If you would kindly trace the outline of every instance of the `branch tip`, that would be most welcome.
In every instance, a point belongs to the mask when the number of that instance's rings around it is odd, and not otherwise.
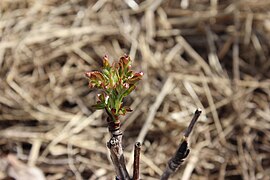
[[[133,172],[133,180],[139,180],[140,168],[139,169],[140,162],[140,158],[141,144],[140,142],[136,142],[134,146],[134,157]]]
[[[190,134],[194,126],[202,112],[203,111],[199,108],[197,109],[196,110],[192,119],[189,125],[184,134],[184,138],[185,136],[187,138]]]
[[[141,143],[140,142],[136,142],[135,144],[135,148],[138,147],[136,148],[141,148]]]

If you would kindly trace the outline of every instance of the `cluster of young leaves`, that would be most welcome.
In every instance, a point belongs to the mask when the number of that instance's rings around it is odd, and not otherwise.
[[[97,109],[105,109],[108,114],[112,119],[113,121],[117,121],[120,115],[124,115],[131,110],[129,107],[123,106],[123,98],[129,95],[136,87],[137,82],[142,79],[143,74],[142,72],[136,73],[131,70],[131,60],[129,56],[126,55],[120,58],[119,62],[111,64],[109,62],[108,56],[104,56],[103,60],[103,64],[102,71],[98,71],[86,72],[85,74],[89,81],[89,87],[94,88],[101,89],[102,93],[98,95],[98,99],[97,104],[93,106]]]

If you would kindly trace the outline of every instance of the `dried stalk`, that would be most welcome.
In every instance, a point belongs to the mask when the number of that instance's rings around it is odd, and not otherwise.
[[[192,130],[200,115],[202,111],[201,109],[197,109],[195,112],[195,113],[189,125],[184,134],[184,137],[187,138],[188,138]]]
[[[177,171],[177,170],[183,162],[184,160],[188,155],[190,151],[188,148],[188,146],[187,139],[191,132],[202,111],[199,109],[197,109],[189,125],[184,134],[180,144],[175,154],[169,161],[167,165],[165,170],[160,179],[163,180],[167,180],[170,176],[173,173]]]
[[[140,160],[140,156],[141,144],[140,142],[136,142],[134,146],[134,156],[133,171],[133,180],[139,180],[139,176],[140,170],[139,171]]]

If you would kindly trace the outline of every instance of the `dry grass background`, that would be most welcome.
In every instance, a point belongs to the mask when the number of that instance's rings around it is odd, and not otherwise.
[[[100,69],[101,57],[107,53],[111,59],[116,60],[125,53],[131,55],[135,70],[141,70],[146,74],[138,89],[126,101],[134,110],[123,122],[125,155],[130,169],[131,155],[134,142],[138,139],[143,141],[141,164],[141,179],[157,179],[162,172],[168,159],[173,153],[178,144],[182,131],[188,124],[196,107],[200,107],[204,111],[190,139],[191,153],[185,164],[173,179],[253,179],[269,179],[270,171],[270,58],[270,2],[261,0],[226,0],[222,1],[214,0],[170,0],[166,1],[158,0],[137,1],[133,0],[100,0],[96,1],[78,0],[0,0],[0,149],[2,158],[8,153],[16,153],[17,157],[29,165],[36,165],[45,173],[47,179],[112,179],[114,175],[113,167],[110,163],[105,143],[109,138],[103,112],[90,108],[95,102],[96,91],[88,89],[84,71]],[[3,170],[0,174],[3,179],[7,174]]]

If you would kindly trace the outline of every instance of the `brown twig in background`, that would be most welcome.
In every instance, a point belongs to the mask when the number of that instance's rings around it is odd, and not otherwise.
[[[190,151],[188,148],[188,146],[187,139],[192,130],[200,115],[202,111],[199,109],[197,109],[188,127],[185,132],[183,137],[177,150],[175,154],[169,161],[167,165],[165,170],[160,179],[163,180],[167,180],[170,176],[173,173],[177,171],[177,170],[183,162],[184,160],[188,155]]]
[[[140,142],[136,142],[134,146],[134,156],[133,171],[133,180],[139,180],[139,176],[140,172],[139,168],[140,162],[140,156],[141,144]]]

